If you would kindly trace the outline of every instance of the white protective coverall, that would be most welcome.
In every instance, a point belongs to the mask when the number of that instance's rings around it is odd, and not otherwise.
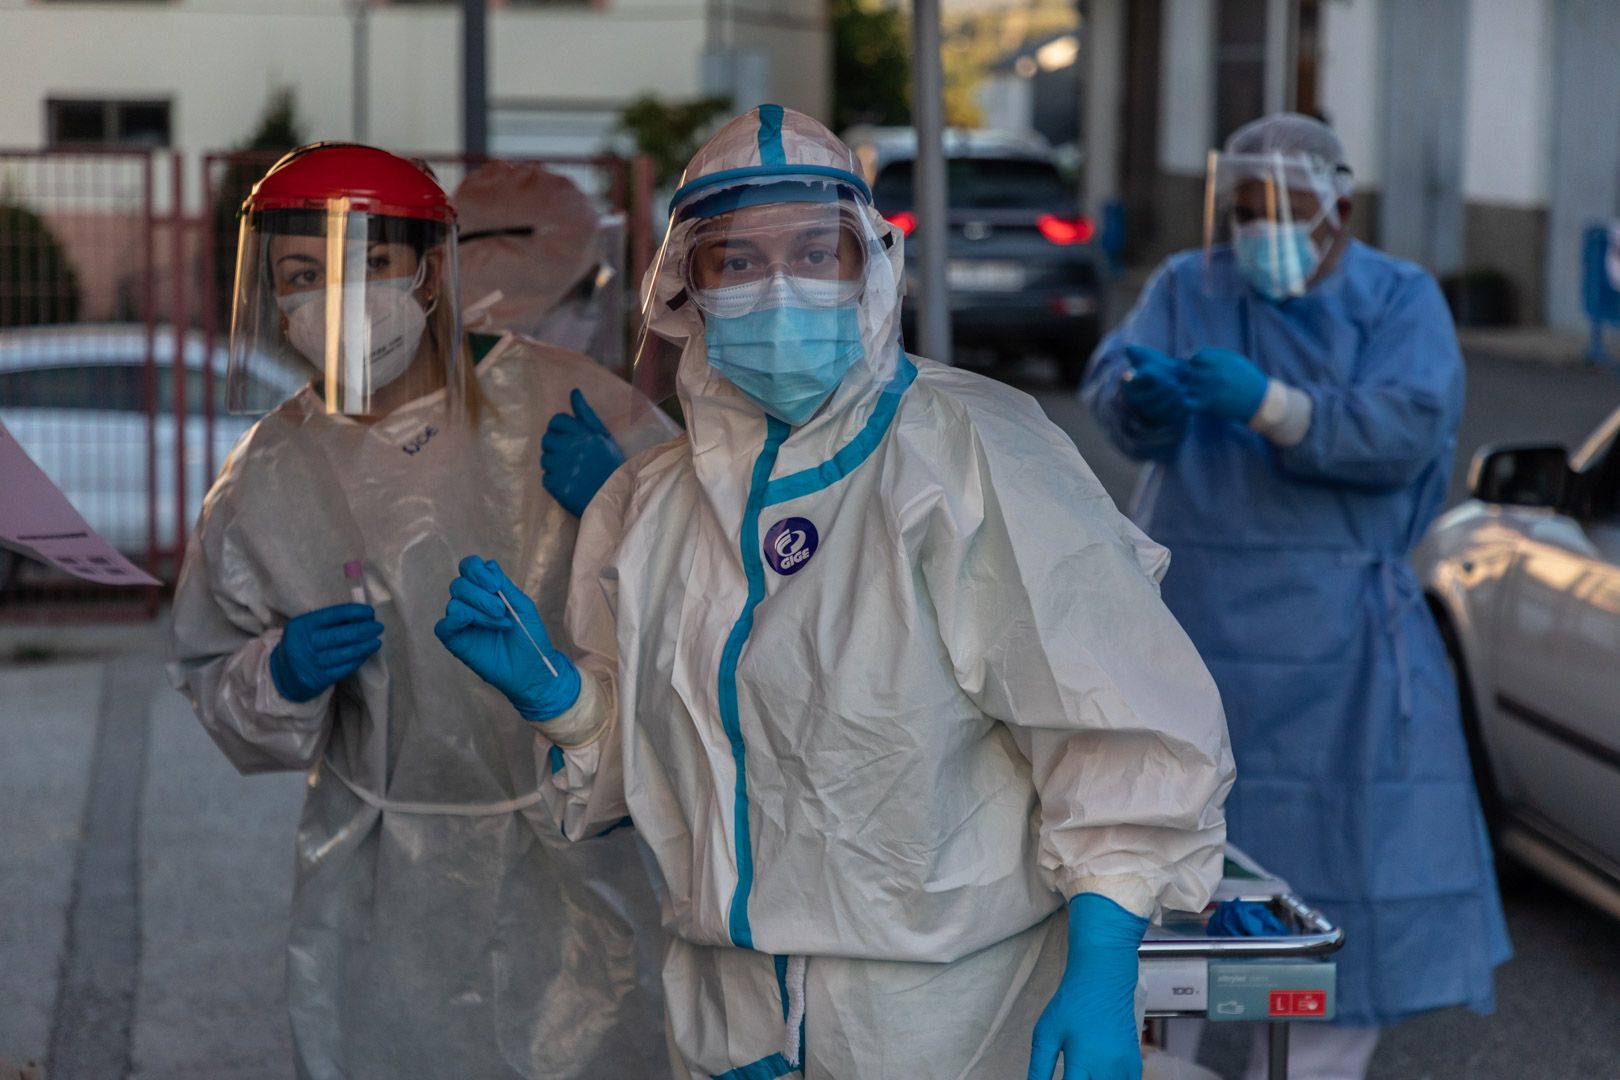
[[[629,813],[660,864],[673,943],[663,972],[670,1038],[678,1076],[754,1080],[800,1072],[812,1079],[1021,1077],[1029,1059],[1031,1029],[1063,971],[1066,897],[1096,891],[1138,914],[1202,907],[1221,874],[1224,799],[1234,772],[1214,682],[1157,593],[1168,555],[1120,515],[1072,444],[1025,393],[903,353],[898,343],[902,237],[863,202],[873,239],[861,314],[864,355],[814,417],[796,429],[766,414],[707,364],[702,317],[680,299],[686,222],[676,221],[648,287],[653,331],[683,346],[678,381],[690,435],[632,458],[600,491],[583,519],[569,603],[569,635],[582,654],[583,694],[570,711],[543,726],[565,750],[547,796],[570,838],[587,836]],[[766,106],[729,123],[699,153],[685,174],[688,187],[709,177],[842,176],[861,189],[852,153],[811,118]],[[789,575],[775,570],[761,542],[785,520],[798,545]]]
[[[648,873],[631,830],[569,846],[538,798],[549,769],[545,751],[501,696],[448,656],[431,633],[459,555],[469,549],[500,551],[543,611],[561,618],[577,523],[542,490],[538,461],[545,422],[580,387],[604,417],[639,415],[642,427],[614,432],[627,451],[649,446],[674,434],[656,411],[630,407],[631,389],[582,355],[507,336],[476,369],[481,398],[476,425],[445,422],[437,393],[369,425],[328,413],[308,387],[259,422],[233,452],[208,497],[174,598],[172,682],[188,696],[208,732],[239,771],[310,770],[299,834],[286,978],[299,1075],[314,1080],[472,1077],[581,1078],[664,1075],[655,963],[664,947]],[[365,589],[384,627],[381,650],[354,676],[302,705],[279,696],[267,662],[289,617],[349,599],[343,563],[363,559]]]

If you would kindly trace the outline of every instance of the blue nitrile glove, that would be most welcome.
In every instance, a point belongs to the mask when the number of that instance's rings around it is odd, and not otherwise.
[[[1132,368],[1123,382],[1121,394],[1129,413],[1138,421],[1152,427],[1170,427],[1182,421],[1190,410],[1181,382],[1182,373],[1179,362],[1158,350],[1145,346],[1131,345],[1125,351]]]
[[[1210,936],[1223,937],[1287,936],[1289,928],[1266,904],[1253,901],[1230,900],[1219,903],[1206,924],[1206,933]]]
[[[623,451],[588,404],[579,389],[571,391],[572,415],[563,411],[552,417],[542,441],[541,464],[544,488],[572,515],[579,518],[598,490],[625,459]]]
[[[1217,348],[1202,348],[1187,361],[1185,378],[1188,399],[1193,408],[1242,424],[1249,423],[1260,408],[1268,387],[1268,378],[1250,359],[1236,352]]]
[[[1138,975],[1138,950],[1149,921],[1129,912],[1110,899],[1095,893],[1080,893],[1068,905],[1068,956],[1064,974],[1055,994],[1035,1025],[1027,1080],[1051,1080],[1061,1052],[1066,1080],[1141,1080],[1142,1064],[1134,998]]]
[[[445,616],[435,626],[435,634],[448,650],[483,679],[503,692],[525,719],[541,723],[565,713],[578,699],[581,685],[579,672],[573,663],[552,645],[534,603],[509,579],[497,562],[470,556],[460,562],[460,575],[450,583],[451,598]],[[522,627],[514,621],[500,598],[504,595],[521,618]],[[549,669],[538,648],[551,663]]]
[[[269,671],[277,692],[288,701],[302,703],[311,700],[335,683],[353,673],[379,648],[383,626],[375,617],[375,610],[368,604],[344,603],[315,610],[292,618],[284,627],[281,640],[270,655]]]

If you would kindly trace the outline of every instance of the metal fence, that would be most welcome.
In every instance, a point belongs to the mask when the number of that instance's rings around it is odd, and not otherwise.
[[[237,239],[237,207],[278,154],[217,152],[192,159],[166,152],[0,151],[0,419],[99,533],[171,587],[177,577],[186,539],[219,466],[254,420],[225,410],[225,367]],[[114,590],[90,586],[0,548],[0,620],[153,615],[163,599],[159,589]],[[622,216],[626,291],[639,281],[651,253],[651,173],[645,162],[603,155],[538,161],[572,178],[608,213]],[[448,192],[478,163],[458,155],[423,155]]]
[[[54,152],[0,151],[0,419],[99,532],[150,570],[157,568],[159,549],[174,538],[160,531],[160,509],[174,491],[164,480],[164,455],[175,453],[172,429],[164,430],[160,377],[156,204],[159,161],[145,152]],[[121,594],[85,585],[7,552],[0,555],[0,599],[6,611],[49,607],[58,612],[120,610],[149,615],[158,601],[153,589]]]

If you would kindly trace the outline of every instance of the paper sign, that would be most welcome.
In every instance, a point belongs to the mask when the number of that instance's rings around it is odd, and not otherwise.
[[[94,531],[0,422],[0,545],[40,560],[83,579],[100,584],[157,586],[161,583],[137,567]]]

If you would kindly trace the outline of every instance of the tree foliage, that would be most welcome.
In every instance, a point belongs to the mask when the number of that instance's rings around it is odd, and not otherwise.
[[[830,12],[833,37],[833,128],[840,131],[856,124],[909,125],[911,75],[908,20],[902,12],[868,0],[831,0]]]
[[[5,195],[0,195],[0,327],[74,322],[81,306],[77,275],[63,245],[40,215]]]
[[[254,185],[281,155],[307,142],[297,115],[295,98],[291,88],[282,88],[272,94],[255,130],[234,151],[235,156],[220,177],[213,195],[212,241],[215,246],[214,282],[216,309],[227,323],[230,318],[238,236],[238,219],[241,206]]]
[[[620,126],[633,140],[638,153],[647,155],[653,163],[655,187],[666,187],[677,179],[694,153],[712,121],[730,110],[730,102],[725,98],[709,97],[687,102],[666,103],[648,94],[631,103],[621,114]]]

